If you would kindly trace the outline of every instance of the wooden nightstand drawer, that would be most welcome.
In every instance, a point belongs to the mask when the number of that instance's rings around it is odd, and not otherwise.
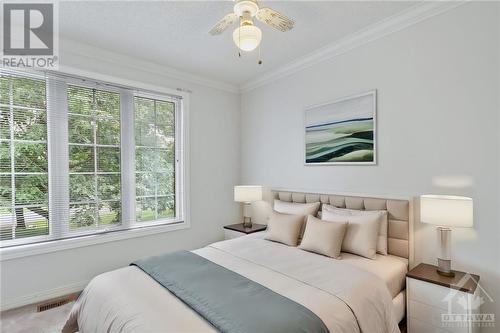
[[[450,332],[441,328],[430,325],[423,321],[415,319],[410,317],[408,320],[408,333],[450,333]]]
[[[453,327],[453,329],[448,328],[443,326],[442,315],[447,314],[447,310],[442,309],[429,305],[410,300],[408,303],[408,312],[410,317],[416,321],[421,322],[444,331],[449,331],[455,333],[467,333],[469,329],[462,327]],[[464,315],[467,312],[463,311]]]
[[[224,236],[225,240],[227,240],[237,238],[243,236],[245,236],[245,234],[237,231],[226,229],[224,229]]]
[[[419,280],[408,278],[407,281],[407,286],[409,294],[409,299],[433,306],[445,310],[448,308],[448,304],[446,301],[446,296],[450,294],[451,289]]]
[[[413,318],[431,325],[432,326],[440,327],[442,321],[441,317],[442,313],[446,313],[446,310],[442,309],[426,304],[420,303],[416,301],[410,300],[408,303],[409,312],[412,318]]]
[[[415,301],[432,306],[445,311],[444,314],[450,307],[454,313],[461,314],[467,313],[468,304],[470,301],[471,294],[452,289],[418,280],[409,278],[407,280],[407,286],[409,295],[409,299]]]

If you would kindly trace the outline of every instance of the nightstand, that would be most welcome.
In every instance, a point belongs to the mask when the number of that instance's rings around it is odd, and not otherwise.
[[[240,224],[235,224],[224,226],[224,232],[225,240],[231,239],[239,237],[266,230],[267,226],[265,225],[252,223],[252,227],[248,228],[244,227],[242,223],[238,223]]]
[[[437,266],[426,264],[420,264],[407,273],[406,279],[407,301],[407,323],[408,333],[467,333],[478,332],[479,328],[472,321],[472,315],[480,312],[480,294],[481,288],[478,283],[479,276],[463,272],[455,271],[455,277],[447,277],[440,275],[436,272]]]

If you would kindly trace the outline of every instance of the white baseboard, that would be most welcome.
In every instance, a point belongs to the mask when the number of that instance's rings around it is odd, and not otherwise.
[[[62,286],[56,288],[45,290],[35,293],[9,299],[1,300],[0,305],[0,311],[3,311],[20,307],[41,302],[47,300],[67,295],[73,293],[81,291],[85,288],[89,281],[81,281],[79,282],[73,283]]]

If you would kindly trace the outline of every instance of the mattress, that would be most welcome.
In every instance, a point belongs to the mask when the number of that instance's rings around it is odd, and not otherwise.
[[[406,311],[406,299],[405,294],[406,290],[402,290],[396,297],[394,297],[392,301],[393,305],[394,315],[398,323],[405,317]]]

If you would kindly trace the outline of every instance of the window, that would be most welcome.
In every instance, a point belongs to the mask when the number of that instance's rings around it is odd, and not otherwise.
[[[0,239],[4,241],[45,235],[49,234],[48,215],[48,168],[45,85],[45,81],[19,77],[3,76],[0,79],[0,209]]]
[[[0,230],[2,247],[103,233],[163,224],[182,223],[185,217],[183,190],[184,169],[183,156],[183,123],[182,98],[67,76],[28,74],[2,71],[0,85]]]
[[[135,127],[135,138],[136,144],[135,153],[136,193],[136,215],[137,221],[148,221],[175,216],[175,135],[175,107],[174,103],[159,100],[140,97],[135,97],[134,101]]]
[[[120,136],[120,99],[118,93],[76,86],[68,86],[67,94],[68,105],[69,170],[70,230],[86,230],[107,228],[113,225],[120,224],[121,218]]]

